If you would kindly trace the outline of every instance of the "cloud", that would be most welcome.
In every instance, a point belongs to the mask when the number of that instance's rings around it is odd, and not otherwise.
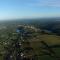
[[[28,5],[34,6],[41,7],[41,6],[46,7],[44,6],[49,7],[60,7],[60,0],[35,0],[35,2],[33,2],[29,1],[32,2]],[[32,1],[33,1],[34,0],[32,0]]]

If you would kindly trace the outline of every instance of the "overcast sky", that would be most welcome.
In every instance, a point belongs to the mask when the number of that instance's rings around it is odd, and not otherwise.
[[[3,19],[10,19],[23,18],[34,18],[47,17],[60,17],[60,0],[0,0],[0,20]]]

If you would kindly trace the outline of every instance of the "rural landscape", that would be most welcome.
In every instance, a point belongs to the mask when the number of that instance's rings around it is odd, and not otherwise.
[[[0,26],[0,60],[60,60],[60,23],[59,18],[51,18],[49,19],[44,19],[46,20],[42,19],[25,19],[19,20],[21,19],[15,20],[5,21],[1,21]]]
[[[60,60],[60,0],[0,0],[0,60]]]

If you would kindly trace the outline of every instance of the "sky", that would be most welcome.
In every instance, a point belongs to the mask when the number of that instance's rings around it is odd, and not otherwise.
[[[60,0],[0,0],[0,20],[7,19],[14,19],[27,18],[38,18],[51,17],[60,17]]]

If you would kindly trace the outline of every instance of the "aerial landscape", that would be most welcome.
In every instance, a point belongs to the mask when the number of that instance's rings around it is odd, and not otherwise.
[[[24,19],[22,20],[18,20],[20,19],[13,21],[4,21],[0,23],[0,27],[1,25],[0,30],[0,49],[1,47],[0,52],[0,59],[2,60],[6,60],[4,59],[8,60],[10,59],[11,60],[13,59],[14,60],[20,60],[20,56],[18,57],[19,59],[17,59],[17,58],[16,54],[20,54],[21,56],[22,52],[24,55],[22,56],[25,56],[31,60],[31,59],[42,60],[46,59],[46,60],[50,59],[51,60],[55,60],[56,58],[56,60],[60,59],[60,29],[59,24],[60,26],[60,21],[58,21],[59,19],[56,21],[55,17],[53,20],[54,21],[46,21],[50,19],[46,19],[45,22],[39,20],[43,20],[41,19],[34,20],[32,19],[33,20],[29,19],[30,20],[26,19],[24,23]],[[23,27],[25,31],[21,31],[21,33],[20,32],[19,29],[20,31],[21,27]],[[18,44],[19,44],[19,46],[17,45],[17,47],[14,45]],[[24,34],[25,35],[19,35],[22,34],[20,33]],[[17,48],[17,52],[16,50]],[[20,51],[21,50],[23,51]]]
[[[60,1],[58,0],[45,0],[47,1],[43,0],[0,0],[0,8],[1,6],[0,15],[0,60],[60,60]]]

